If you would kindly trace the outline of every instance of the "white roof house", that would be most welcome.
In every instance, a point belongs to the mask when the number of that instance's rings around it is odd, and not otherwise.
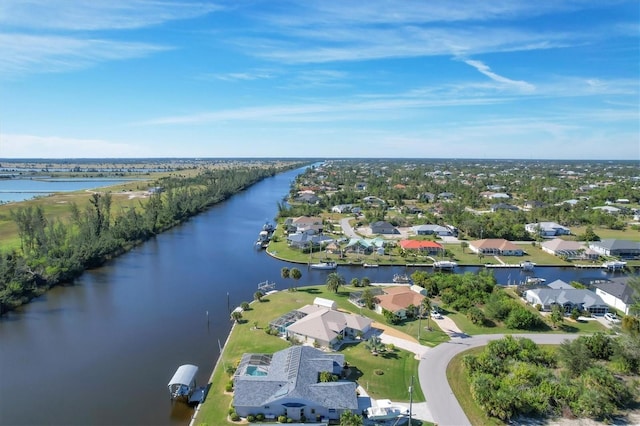
[[[308,344],[316,344],[325,347],[330,347],[337,343],[340,338],[351,337],[355,337],[359,334],[366,334],[371,328],[372,320],[363,316],[351,314],[319,306],[311,305],[306,305],[296,311],[306,315],[288,326],[286,329],[287,336]]]
[[[626,315],[628,315],[630,306],[634,303],[637,297],[640,298],[640,295],[635,294],[634,290],[625,283],[621,281],[614,281],[595,285],[595,292],[610,306],[621,311]]]
[[[569,259],[596,259],[600,256],[598,253],[584,245],[583,243],[575,241],[568,241],[557,238],[543,242],[541,245],[542,250],[550,254],[557,256],[563,256]]]
[[[602,315],[610,310],[608,306],[601,297],[594,292],[584,289],[565,289],[539,288],[524,291],[524,296],[527,302],[532,305],[540,305],[544,311],[550,311],[553,305],[557,304],[563,306],[565,311],[568,312],[575,308],[582,310],[586,310],[595,315]]]
[[[554,222],[538,222],[534,223],[530,223],[525,225],[525,230],[530,233],[536,235],[538,234],[544,237],[554,236],[561,235],[568,235],[571,233],[570,229]]]

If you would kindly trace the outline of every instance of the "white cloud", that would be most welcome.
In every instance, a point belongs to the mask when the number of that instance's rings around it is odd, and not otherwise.
[[[25,134],[0,134],[0,158],[100,158],[147,157],[153,154],[132,143],[124,143],[93,139],[82,139],[53,136],[40,136]]]
[[[100,62],[134,58],[169,49],[169,47],[143,43],[114,41],[97,39],[83,39],[74,37],[33,35],[0,33],[0,46],[3,46],[2,60],[0,62],[0,74],[15,74],[33,72],[59,72],[84,68]]]
[[[193,18],[221,9],[221,7],[211,2],[194,2],[143,0],[3,0],[0,4],[0,25],[6,27],[63,30],[95,30],[118,29],[132,29],[156,25],[173,20]]]
[[[519,81],[510,79],[506,77],[500,75],[492,71],[490,67],[480,61],[467,59],[464,62],[478,70],[481,73],[485,75],[494,81],[505,85],[511,87],[515,88],[524,92],[532,92],[535,90],[535,86],[531,84],[524,81]]]

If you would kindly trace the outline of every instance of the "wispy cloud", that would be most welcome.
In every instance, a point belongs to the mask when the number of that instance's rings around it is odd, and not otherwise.
[[[274,78],[274,74],[272,72],[264,71],[250,71],[246,72],[241,72],[219,73],[210,73],[200,74],[197,78],[201,80],[219,80],[229,82],[242,82],[258,80],[270,79]]]
[[[168,1],[146,0],[92,0],[88,1],[68,0],[3,0],[0,4],[0,25],[6,28],[45,29],[54,30],[95,30],[132,29],[161,24],[168,21],[192,18],[222,9],[220,5],[210,2]]]
[[[67,158],[71,152],[74,158],[91,158],[98,157],[113,158],[148,156],[140,147],[133,144],[94,139],[83,139],[54,136],[41,136],[26,134],[6,134],[0,134],[0,155],[5,158]]]
[[[488,77],[492,80],[507,86],[515,88],[524,92],[532,92],[535,90],[535,86],[531,84],[524,81],[513,80],[506,77],[500,75],[492,71],[491,68],[482,62],[477,60],[466,59],[464,62],[478,70],[481,73]]]
[[[100,62],[127,59],[145,56],[157,52],[169,49],[171,47],[143,43],[115,41],[98,39],[86,39],[62,36],[50,36],[0,33],[0,44],[3,48],[2,59],[0,63],[0,74],[6,74],[10,75],[31,72],[59,72],[84,68]]]

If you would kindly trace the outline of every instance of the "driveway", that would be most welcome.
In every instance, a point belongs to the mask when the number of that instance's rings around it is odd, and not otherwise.
[[[470,425],[469,421],[453,393],[446,378],[446,367],[454,356],[469,349],[485,345],[492,340],[503,338],[504,334],[485,335],[458,337],[452,338],[450,342],[443,343],[425,353],[419,364],[419,380],[429,408],[429,412],[435,423],[441,426],[455,426]],[[568,339],[574,339],[579,336],[575,334],[514,334],[513,337],[526,337],[540,344],[559,344]]]
[[[349,238],[360,238],[355,232],[349,223],[350,218],[343,218],[341,219],[340,220],[340,225],[345,236]]]

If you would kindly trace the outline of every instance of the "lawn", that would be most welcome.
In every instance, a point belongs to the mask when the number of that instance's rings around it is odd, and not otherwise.
[[[636,241],[640,241],[640,230],[634,230],[629,227],[624,230],[614,230],[606,228],[600,227],[594,227],[593,229],[594,233],[602,239],[618,239]],[[586,230],[586,226],[579,227],[571,227],[572,236],[563,237],[563,239],[576,239],[576,236],[583,235]]]
[[[234,326],[219,362],[212,376],[209,394],[198,415],[196,425],[217,425],[227,423],[226,418],[233,394],[223,392],[230,378],[224,367],[235,366],[244,352],[271,353],[288,347],[289,343],[277,337],[265,334],[268,322],[294,309],[313,302],[314,297],[321,297],[334,300],[340,309],[359,314],[361,310],[348,301],[348,294],[351,288],[346,286],[336,294],[328,292],[324,286],[302,287],[294,291],[282,291],[268,295],[260,302],[253,302],[250,309],[244,312],[242,320]],[[382,397],[400,401],[409,401],[408,389],[412,375],[414,379],[413,401],[418,402],[425,401],[418,379],[418,362],[412,353],[397,349],[385,355],[373,356],[362,344],[343,346],[340,351],[353,368],[353,377],[374,397]],[[381,316],[370,310],[365,310],[364,314],[377,321],[384,320]],[[435,331],[422,333],[435,335],[439,332]],[[375,374],[373,370],[381,370],[382,375]],[[430,342],[426,336],[424,342]]]

